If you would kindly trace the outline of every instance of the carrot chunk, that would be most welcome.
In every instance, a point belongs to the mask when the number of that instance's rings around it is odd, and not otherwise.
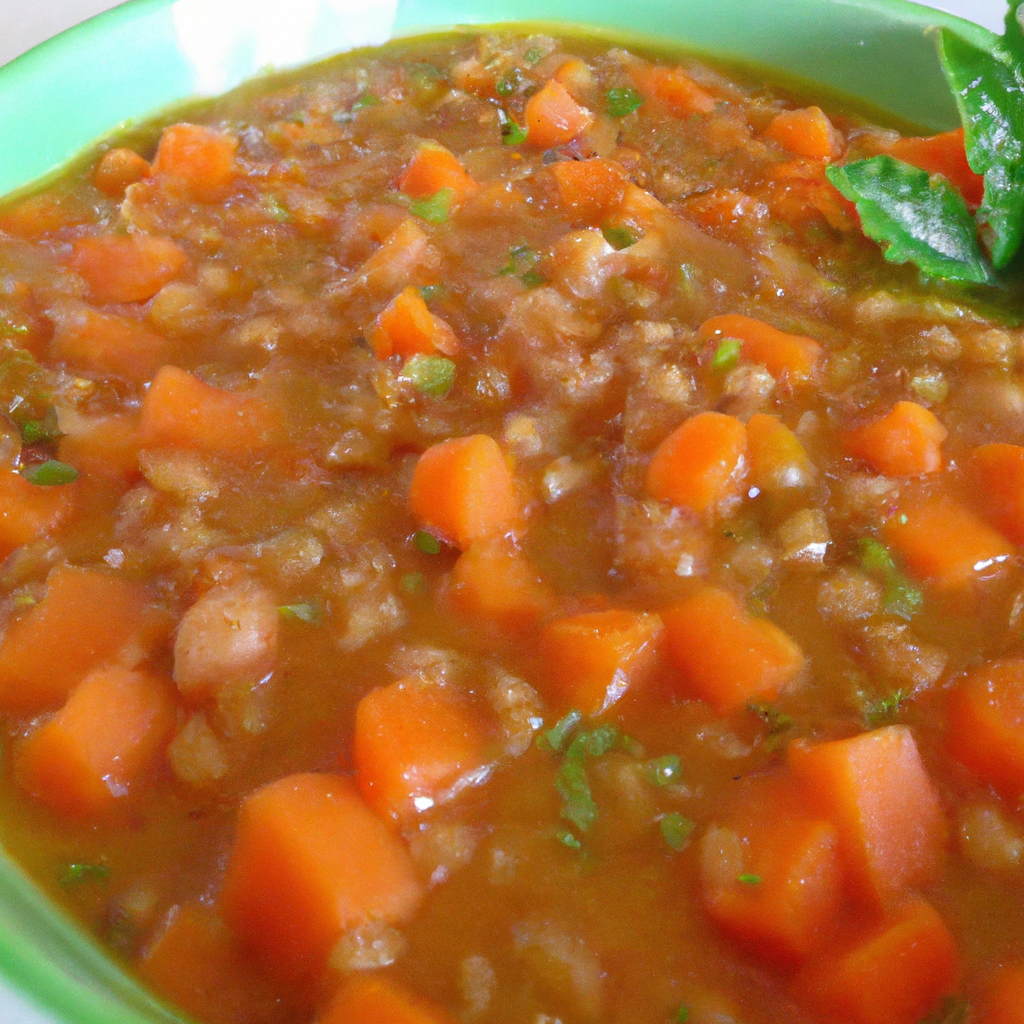
[[[824,1020],[838,1024],[918,1024],[942,997],[955,991],[959,978],[959,961],[954,941],[938,912],[923,900],[916,898],[909,900],[889,918],[844,946],[808,964],[797,976],[792,989],[797,1001]]]
[[[826,114],[817,106],[784,111],[775,116],[767,130],[768,137],[784,148],[800,156],[813,159],[834,160],[842,153],[842,139]]]
[[[664,623],[666,654],[676,673],[672,688],[681,696],[705,700],[723,714],[733,711],[758,696],[770,699],[792,682],[804,666],[804,658],[800,649],[789,636],[767,619],[751,616],[735,596],[721,588],[707,588],[663,610],[661,616]]]
[[[408,285],[387,305],[367,331],[367,337],[377,358],[382,360],[396,354],[404,358],[420,353],[432,354],[439,352],[450,356],[458,352],[459,344],[454,331],[445,320],[433,314],[427,306],[418,288]]]
[[[359,789],[367,803],[385,819],[406,823],[420,812],[458,793],[486,764],[486,730],[483,721],[461,694],[443,686],[412,677],[370,691],[357,705],[354,741],[354,758]]]
[[[992,786],[1010,800],[1018,800],[1024,793],[1024,659],[1008,659],[986,665],[968,674],[957,686],[950,697],[947,710],[948,733],[947,741],[951,754],[984,782]]]
[[[409,280],[426,260],[430,250],[428,237],[411,217],[402,221],[384,240],[382,245],[363,262],[359,269],[358,277],[369,289],[382,292],[393,291],[408,284]]]
[[[149,162],[132,150],[124,147],[119,147],[107,151],[98,162],[93,175],[93,182],[98,190],[113,198],[122,197],[128,186],[148,176],[152,172]]]
[[[699,514],[713,515],[740,496],[746,465],[747,436],[743,423],[734,417],[715,412],[702,412],[688,419],[659,445],[648,468],[645,480],[646,491],[654,498],[690,509]]]
[[[59,443],[58,456],[60,460],[73,466],[86,477],[126,480],[139,475],[138,459],[139,447],[137,416],[131,413],[113,413],[105,416],[77,417],[71,422],[62,422],[64,434]]]
[[[103,313],[83,306],[60,319],[50,345],[50,357],[62,361],[79,370],[113,376],[137,383],[149,381],[166,360],[168,346],[166,340],[139,322],[126,317]]]
[[[627,182],[622,165],[613,161],[597,157],[580,161],[569,160],[557,162],[551,165],[551,171],[556,180],[561,200],[577,223],[585,225],[598,225],[618,208],[623,199]]]
[[[85,280],[91,298],[98,303],[126,303],[143,302],[153,297],[164,285],[180,276],[189,262],[187,255],[174,241],[164,237],[134,234],[125,236],[109,235],[85,238],[74,243],[69,265]]]
[[[503,630],[515,632],[527,630],[546,614],[554,603],[554,597],[539,575],[537,569],[524,554],[510,550],[507,546],[485,543],[474,543],[460,555],[453,568],[449,582],[448,599],[461,615],[493,624]]]
[[[981,445],[973,451],[970,458],[971,468],[979,486],[980,495],[987,516],[1001,533],[1018,545],[1024,544],[1024,447],[1001,443]]]
[[[96,818],[106,813],[138,787],[168,738],[175,721],[176,710],[169,686],[161,679],[115,665],[94,671],[77,686],[62,709],[54,717],[31,732],[16,754],[16,774],[22,786],[34,797],[59,814],[79,818]]]
[[[142,448],[177,447],[200,451],[243,452],[267,447],[278,439],[282,422],[276,410],[252,396],[228,392],[205,383],[184,370],[168,365],[158,371],[143,400],[140,424],[140,444]]]
[[[444,147],[434,142],[426,142],[419,146],[412,160],[397,182],[400,191],[413,198],[427,198],[446,188],[451,189],[460,203],[479,191],[479,185],[463,168],[456,157]]]
[[[808,381],[815,376],[824,358],[825,350],[817,341],[807,337],[786,333],[756,319],[736,314],[726,314],[710,318],[701,325],[699,332],[703,338],[711,340],[734,338],[742,342],[741,355],[744,360],[763,365],[775,378],[801,382]]]
[[[527,131],[527,144],[536,149],[546,150],[568,143],[593,121],[591,113],[577,102],[559,81],[551,79],[527,101],[524,112]]]
[[[394,925],[410,919],[424,893],[407,850],[382,820],[364,803],[350,780],[334,774],[295,774],[268,784],[245,798],[241,806],[236,836],[228,861],[220,900],[226,922],[276,976],[288,981],[317,977],[325,967],[331,950],[343,932],[372,920]]]
[[[897,140],[889,149],[891,156],[929,172],[941,174],[960,191],[966,201],[974,207],[981,206],[984,190],[984,178],[971,169],[966,157],[963,127],[931,137],[904,137]]]
[[[884,417],[847,432],[844,439],[844,446],[848,454],[867,463],[873,470],[886,476],[915,476],[938,472],[943,466],[941,446],[947,435],[947,430],[931,411],[914,402],[900,401]]]
[[[914,737],[906,726],[888,726],[849,738],[812,745],[799,741],[789,747],[789,761],[794,773],[824,815],[834,822],[840,834],[843,857],[852,882],[862,897],[880,907],[912,886],[927,884],[935,878],[943,862],[947,828],[937,793],[921,760]]]
[[[997,972],[988,989],[981,1014],[977,1017],[977,1024],[1024,1024],[1024,966],[1013,965],[1004,967]]]
[[[372,975],[357,975],[348,979],[324,1012],[316,1019],[316,1024],[456,1024],[455,1020],[443,1010],[419,996],[409,993],[389,980]]]
[[[677,117],[687,117],[696,113],[708,113],[715,109],[715,98],[701,87],[680,67],[669,68],[637,62],[628,69],[630,75],[639,90],[646,96],[660,101]]]
[[[491,539],[508,533],[519,524],[520,510],[511,473],[497,442],[486,435],[472,435],[441,442],[427,449],[419,458],[410,484],[409,501],[413,516],[427,529],[442,539],[464,550],[475,541]]]
[[[772,492],[794,487],[806,487],[812,483],[815,475],[813,466],[803,445],[796,435],[775,416],[764,414],[754,414],[746,424],[750,468],[749,477],[750,483],[761,491]]]
[[[578,708],[586,715],[598,715],[616,703],[627,691],[645,685],[657,663],[662,624],[659,616],[620,609],[609,609],[560,618],[548,623],[543,629],[540,642],[547,696],[560,709]]]
[[[73,505],[66,487],[45,487],[32,484],[17,472],[0,468],[0,559],[5,558],[18,547],[35,539],[54,528],[66,517]]]
[[[167,618],[154,607],[146,587],[98,571],[60,566],[50,572],[45,596],[22,618],[11,623],[0,645],[0,705],[4,710],[32,713],[61,703],[86,674],[104,664],[119,660],[130,668],[140,663],[168,630]]]
[[[204,126],[181,123],[166,128],[161,137],[153,163],[153,174],[161,181],[185,192],[196,199],[211,201],[221,198],[237,174],[235,155],[239,141],[231,135]]]
[[[882,527],[883,537],[913,574],[941,590],[953,590],[993,575],[1013,553],[1013,545],[952,498],[941,496],[920,503],[901,506],[898,514],[890,517]]]

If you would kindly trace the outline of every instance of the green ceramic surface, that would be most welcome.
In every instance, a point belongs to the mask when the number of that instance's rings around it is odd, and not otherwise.
[[[132,0],[41,45],[0,69],[0,194],[23,186],[46,173],[107,132],[182,99],[227,89],[272,64],[280,67],[433,27],[515,21],[571,22],[763,66],[855,96],[927,128],[941,130],[955,125],[955,110],[937,62],[929,28],[948,25],[986,46],[994,38],[985,29],[901,0],[577,0],[277,0]],[[45,900],[17,867],[0,856],[0,978],[38,1009],[36,1013],[0,991],[0,1020],[36,1020],[75,1024],[171,1024],[182,1019],[159,1004],[119,970],[90,939]]]

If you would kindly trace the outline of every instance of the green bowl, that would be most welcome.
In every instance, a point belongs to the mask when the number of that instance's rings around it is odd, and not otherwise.
[[[628,37],[679,46],[730,61],[764,66],[776,81],[796,79],[821,84],[925,128],[940,131],[954,126],[957,114],[937,61],[930,29],[949,26],[986,47],[994,37],[981,27],[903,0],[645,0],[630,4],[615,0],[280,0],[275,11],[262,4],[242,5],[236,0],[134,0],[48,41],[0,69],[0,195],[27,185],[60,165],[103,134],[185,98],[219,93],[266,69],[290,66],[423,29],[514,21],[575,22]],[[168,1024],[184,1020],[137,985],[75,924],[48,902],[15,864],[0,855],[0,1019],[9,1024]]]

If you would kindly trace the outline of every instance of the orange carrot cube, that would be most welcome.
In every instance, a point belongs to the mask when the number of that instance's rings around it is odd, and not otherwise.
[[[549,611],[554,602],[553,594],[540,577],[536,568],[525,555],[502,545],[475,543],[459,556],[451,573],[447,595],[454,608],[462,615],[491,624],[505,631],[517,632],[531,628]]]
[[[47,487],[35,485],[27,480],[17,472],[0,467],[0,559],[5,558],[18,547],[36,539],[55,527],[66,518],[73,506],[72,493],[67,486]]]
[[[139,451],[138,422],[137,416],[129,412],[99,416],[75,418],[72,422],[62,423],[65,435],[59,440],[58,459],[77,468],[80,473],[89,478],[127,480],[139,475],[138,455]]]
[[[199,125],[180,123],[166,128],[161,137],[153,163],[153,174],[166,186],[180,190],[194,198],[205,201],[213,201],[222,198],[238,173],[235,157],[239,141],[232,136],[220,131]]]
[[[148,176],[152,172],[149,162],[131,149],[119,147],[108,150],[99,160],[93,174],[93,182],[98,190],[113,198],[121,198],[128,186]]]
[[[138,234],[128,235],[105,235],[83,238],[73,244],[70,265],[85,281],[90,297],[98,303],[129,303],[144,302],[151,298],[166,284],[180,276],[188,265],[188,257],[177,243],[167,238]]]
[[[637,62],[629,68],[630,76],[643,94],[662,103],[677,117],[688,117],[696,113],[708,113],[715,109],[715,98],[700,86],[680,67],[669,68]]]
[[[817,105],[805,108],[783,111],[774,117],[766,133],[769,138],[791,152],[810,159],[833,160],[842,154],[842,138],[826,114]]]
[[[479,185],[463,168],[456,157],[444,147],[434,142],[425,142],[419,146],[412,160],[397,182],[399,191],[413,198],[428,198],[446,187],[455,193],[457,201],[462,202],[478,191]]]
[[[805,382],[815,377],[824,359],[825,349],[816,341],[807,337],[786,333],[756,319],[736,314],[726,314],[706,320],[699,329],[700,337],[717,342],[724,338],[734,338],[742,342],[741,359],[765,366],[774,378],[798,382]]]
[[[559,81],[551,79],[537,92],[528,99],[524,111],[527,131],[527,144],[535,149],[546,150],[568,143],[593,121],[592,113],[577,102]]]
[[[418,288],[408,285],[387,305],[367,331],[367,336],[377,358],[382,360],[396,354],[404,359],[417,353],[453,355],[459,350],[458,339],[449,324],[429,310]]]
[[[886,476],[915,476],[938,472],[943,466],[941,446],[947,435],[947,430],[931,411],[914,402],[900,401],[884,417],[847,432],[843,442],[847,454],[866,462],[872,469]]]
[[[971,468],[979,486],[979,496],[987,516],[1001,533],[1018,545],[1024,544],[1024,447],[1001,443],[981,445],[972,452],[970,460]]]
[[[126,317],[102,313],[83,306],[60,319],[50,345],[50,356],[84,372],[116,376],[135,383],[148,382],[167,359],[168,342],[138,321]]]
[[[960,191],[966,201],[973,207],[981,206],[984,190],[984,177],[972,170],[967,160],[965,149],[964,132],[963,127],[930,137],[904,137],[897,140],[888,150],[893,157],[929,172],[941,174]]]
[[[428,237],[411,216],[402,221],[384,240],[382,245],[363,262],[358,271],[358,278],[367,288],[376,292],[392,292],[407,285],[409,281],[427,261],[430,250]]]
[[[456,1024],[455,1019],[443,1010],[421,997],[407,992],[391,981],[373,974],[363,974],[349,978],[326,1009],[316,1020],[316,1024]]]
[[[797,436],[775,416],[760,413],[751,416],[746,425],[750,471],[749,482],[761,491],[769,492],[808,486],[814,481],[815,471],[804,446]]]
[[[552,164],[550,169],[556,180],[561,200],[568,209],[576,223],[586,225],[599,225],[621,204],[628,180],[620,163],[596,157],[591,159],[579,161],[560,161]]]

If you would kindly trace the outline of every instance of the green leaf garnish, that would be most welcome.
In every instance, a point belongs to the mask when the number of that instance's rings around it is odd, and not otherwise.
[[[566,752],[566,756],[571,758],[600,757],[621,745],[622,735],[617,727],[609,723],[605,723],[598,726],[593,729],[577,733],[573,738]]]
[[[364,93],[354,102],[351,108],[353,111],[380,104],[382,100],[371,93]]]
[[[55,408],[51,406],[46,412],[42,419],[25,421],[20,427],[23,443],[27,445],[39,443],[52,443],[60,439],[64,435],[59,427]]]
[[[412,214],[434,224],[443,224],[448,220],[456,195],[452,188],[445,187],[428,197],[412,200],[409,205],[409,209]]]
[[[869,726],[874,727],[894,721],[902,705],[910,695],[910,690],[901,688],[873,701],[868,701],[864,706],[864,716]]]
[[[648,780],[654,785],[661,786],[673,784],[679,781],[682,776],[680,758],[676,755],[667,755],[648,761],[645,767]]]
[[[621,250],[629,247],[633,245],[639,240],[639,236],[629,228],[624,226],[609,226],[602,228],[602,233],[607,243],[617,250]]]
[[[678,1008],[674,1018],[675,1024],[687,1024],[690,1018],[690,1009],[688,1005],[684,1004]]]
[[[561,816],[572,823],[581,832],[587,832],[597,819],[598,809],[592,795],[586,773],[583,757],[567,755],[556,776],[555,787],[563,801]]]
[[[986,228],[993,266],[1003,268],[1017,251],[1024,236],[1024,76],[1019,55],[1015,61],[1008,55],[982,49],[945,28],[939,34],[939,54],[943,69],[957,104],[964,127],[967,158],[972,170],[984,176],[984,199],[976,217]],[[1012,31],[1007,45],[1016,46]],[[1016,23],[1016,18],[1008,18],[1008,28]]]
[[[575,850],[579,850],[583,847],[580,840],[570,829],[563,829],[558,831],[556,836],[560,843],[568,848]]]
[[[537,741],[537,745],[552,752],[560,752],[570,736],[582,720],[583,716],[581,711],[574,709],[569,712],[550,729],[540,734]]]
[[[543,50],[537,47],[531,47],[524,55],[524,60],[528,65],[533,66],[537,64],[545,55]]]
[[[749,886],[758,886],[761,882],[761,878],[759,875],[747,873],[742,873],[737,876],[737,882]]]
[[[291,211],[282,202],[279,198],[271,194],[267,194],[263,196],[263,205],[267,212],[272,218],[280,223],[289,223],[292,219]]]
[[[883,246],[886,260],[896,263],[912,262],[929,276],[965,283],[991,284],[992,276],[979,247],[974,222],[961,195],[944,180],[885,154],[841,166],[831,165],[826,168],[827,179],[847,198],[855,203],[865,234]]]
[[[49,460],[22,474],[28,481],[38,486],[57,486],[69,484],[77,480],[79,475],[78,471],[73,467],[57,460]]]
[[[426,581],[424,575],[418,572],[404,574],[400,580],[400,585],[403,591],[410,594],[416,594],[423,593],[426,589]]]
[[[875,538],[861,538],[858,543],[861,566],[867,571],[882,574],[885,583],[884,602],[884,612],[909,620],[922,608],[924,599],[922,592],[911,584],[899,569],[887,548]]]
[[[453,361],[441,356],[421,354],[410,357],[404,364],[400,377],[411,382],[415,388],[423,394],[433,398],[442,398],[448,395],[454,383],[456,366]]]
[[[524,242],[510,247],[508,262],[497,272],[503,276],[515,276],[528,288],[533,288],[545,283],[546,279],[534,268],[541,259],[541,255]]]
[[[110,875],[110,868],[104,864],[84,863],[69,863],[59,875],[59,884],[64,887],[72,887],[90,881],[106,881]]]
[[[764,720],[768,727],[769,736],[785,732],[794,727],[795,723],[794,719],[789,715],[768,704],[752,703],[747,705],[748,709]]]
[[[409,66],[407,70],[411,80],[421,89],[432,88],[445,78],[444,74],[435,66],[426,62],[417,62]]]
[[[527,131],[526,127],[520,125],[513,119],[506,116],[501,123],[501,134],[503,144],[507,146],[517,146],[523,144],[527,138]]]
[[[514,69],[510,73],[498,79],[495,83],[495,90],[499,96],[505,97],[510,95],[515,92],[518,87],[521,77],[518,69]]]
[[[412,544],[422,553],[432,555],[440,554],[442,546],[440,540],[429,532],[422,530],[417,530],[412,537]]]
[[[724,338],[718,345],[712,357],[711,364],[712,369],[723,373],[733,368],[738,364],[741,355],[743,342],[739,339],[733,338]]]
[[[281,617],[285,619],[299,621],[311,624],[319,623],[323,617],[323,611],[320,605],[314,602],[304,602],[294,604],[279,606],[278,610]]]
[[[696,826],[694,822],[677,812],[670,812],[659,819],[659,826],[664,839],[673,850],[680,851],[686,846]]]
[[[617,118],[623,117],[635,111],[643,104],[644,100],[640,94],[630,87],[609,89],[606,95],[606,110],[609,116]]]

